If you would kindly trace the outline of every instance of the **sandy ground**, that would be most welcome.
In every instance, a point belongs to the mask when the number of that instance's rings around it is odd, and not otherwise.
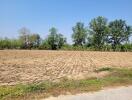
[[[132,68],[132,52],[111,52],[83,51],[64,51],[36,50],[0,50],[0,85],[12,85],[20,83],[27,83],[42,82],[46,80],[52,80],[50,81],[58,80],[61,78],[66,77],[76,79],[81,79],[89,77],[99,77],[105,75],[105,73],[101,73],[101,74],[94,73],[94,70],[103,67],[115,67]]]
[[[41,99],[44,100],[132,100],[132,86],[130,87],[121,87],[114,89],[108,89],[102,90],[98,92],[91,93],[87,93],[74,95],[65,95],[67,96],[62,95],[58,97],[52,97],[45,99]]]

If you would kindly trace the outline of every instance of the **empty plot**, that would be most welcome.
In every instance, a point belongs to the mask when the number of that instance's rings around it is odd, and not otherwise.
[[[41,82],[47,80],[52,80],[50,81],[58,80],[61,78],[66,77],[76,79],[85,78],[93,76],[98,76],[98,74],[94,73],[94,70],[103,67],[121,67],[132,68],[132,53],[130,52],[102,52],[82,51],[55,51],[35,50],[3,50],[5,51],[0,51],[0,85],[9,85],[13,84],[24,83]]]

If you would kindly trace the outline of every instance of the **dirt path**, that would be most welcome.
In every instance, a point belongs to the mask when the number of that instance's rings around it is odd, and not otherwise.
[[[132,100],[132,86],[128,86],[130,87],[121,87],[113,89],[108,89],[102,90],[98,92],[91,93],[87,93],[74,95],[68,95],[66,96],[62,95],[58,97],[52,97],[45,99],[41,99],[44,100]]]

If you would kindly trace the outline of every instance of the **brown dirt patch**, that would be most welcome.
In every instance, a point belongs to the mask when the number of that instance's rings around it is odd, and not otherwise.
[[[82,51],[55,51],[35,50],[1,50],[0,53],[0,85],[11,85],[20,83],[24,83],[41,82],[47,80],[55,80],[59,79],[63,77],[67,77],[75,79],[85,78],[105,75],[105,73],[101,73],[101,74],[94,73],[94,70],[103,67],[115,67],[115,66],[124,68],[124,67],[128,68],[132,68],[132,52],[102,52]]]

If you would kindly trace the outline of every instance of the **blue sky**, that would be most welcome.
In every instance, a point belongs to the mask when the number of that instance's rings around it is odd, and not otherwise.
[[[91,19],[98,16],[102,16],[106,17],[110,21],[116,19],[121,19],[119,18],[126,20],[128,24],[132,25],[132,0],[0,0],[0,37],[9,37],[13,38],[18,36],[18,30],[23,27],[27,27],[30,31],[34,33],[38,33],[44,38],[47,36],[49,29],[53,26],[57,28],[59,32],[63,34],[68,38],[68,42],[71,43],[71,40],[72,28],[75,24],[75,23],[79,21],[84,22],[87,27]]]

